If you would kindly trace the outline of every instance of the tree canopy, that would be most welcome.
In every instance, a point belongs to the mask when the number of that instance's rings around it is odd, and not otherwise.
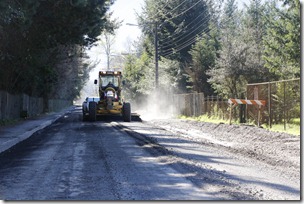
[[[177,84],[175,92],[202,92],[206,95],[218,94],[227,97],[237,97],[246,92],[246,83],[255,83],[275,80],[296,78],[300,76],[300,2],[295,0],[265,1],[259,0],[251,0],[240,9],[237,0],[218,0],[214,1],[204,0],[152,0],[145,0],[142,13],[139,17],[139,23],[143,32],[144,43],[140,44],[149,58],[144,61],[150,61],[148,68],[153,74],[154,66],[153,61],[155,51],[159,52],[159,63],[170,60],[174,63],[174,67],[166,65],[158,70],[168,70],[169,78]],[[155,50],[155,37],[157,41],[159,50]]]
[[[113,26],[109,18],[110,16],[107,12],[113,1],[107,0],[60,0],[56,1],[48,0],[25,0],[21,1],[13,0],[4,0],[0,2],[0,89],[13,93],[25,93],[34,96],[49,98],[54,98],[73,99],[78,95],[90,68],[90,66],[82,60],[86,57],[83,48],[93,46],[97,40],[99,35],[105,30],[112,30]]]

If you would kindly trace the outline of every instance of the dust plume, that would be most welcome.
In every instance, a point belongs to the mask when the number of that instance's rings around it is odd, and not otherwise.
[[[177,110],[175,106],[173,94],[161,91],[158,91],[146,96],[147,97],[143,98],[132,104],[132,112],[138,113],[140,115],[141,119],[147,121],[159,119],[163,119],[176,118],[178,114],[176,110]]]

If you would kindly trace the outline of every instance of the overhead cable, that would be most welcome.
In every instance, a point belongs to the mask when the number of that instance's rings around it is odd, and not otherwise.
[[[165,48],[170,47],[171,44],[180,42],[182,40],[189,36],[193,33],[198,30],[199,30],[198,32],[196,33],[198,33],[204,30],[206,28],[202,28],[204,29],[200,30],[199,29],[203,26],[205,26],[205,24],[207,21],[208,20],[204,20],[210,15],[208,14],[205,18],[199,21],[198,23],[191,27],[190,32],[186,33],[182,33],[181,36],[176,37],[178,38],[171,39],[173,38],[169,39],[165,39],[164,42],[165,40],[164,46],[161,47]],[[169,37],[171,37],[170,35]]]

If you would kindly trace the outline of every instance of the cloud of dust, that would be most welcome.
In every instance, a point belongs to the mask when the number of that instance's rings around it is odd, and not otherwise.
[[[148,121],[160,119],[164,119],[175,118],[178,116],[178,112],[176,107],[175,105],[174,98],[172,93],[162,92],[163,91],[159,91],[149,95],[140,101],[136,102],[132,104],[132,112],[138,113],[140,116],[142,120]]]

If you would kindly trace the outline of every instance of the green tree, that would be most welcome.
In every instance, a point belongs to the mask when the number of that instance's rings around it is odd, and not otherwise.
[[[263,18],[266,15],[267,11],[261,0],[251,0],[248,5],[245,5],[245,9],[241,11],[238,11],[234,0],[229,0],[225,6],[223,15],[221,19],[220,36],[221,49],[220,50],[215,65],[208,73],[210,77],[209,81],[218,94],[228,97],[241,97],[246,91],[246,84],[260,82],[268,81],[276,79],[264,65],[265,63],[262,57],[264,49],[263,38],[266,31],[267,25]]]
[[[268,81],[275,79],[264,66],[265,62],[262,58],[263,50],[264,50],[263,37],[266,31],[267,26],[263,18],[266,12],[265,5],[261,3],[261,0],[250,0],[249,5],[245,5],[244,13],[241,24],[241,30],[240,30],[242,37],[240,41],[249,47],[246,53],[246,59],[243,74],[248,84],[249,83],[254,83]]]
[[[296,77],[300,77],[300,61],[301,57],[300,46],[300,2],[295,0],[288,0],[284,1],[279,1],[284,4],[280,7],[275,1],[271,1],[268,5],[268,15],[265,15],[265,19],[267,26],[266,34],[263,39],[264,44],[265,48],[263,55],[263,59],[265,60],[265,67],[269,69],[273,73],[282,79],[287,79]]]
[[[64,0],[54,1],[28,0],[21,1],[13,0],[2,0],[0,6],[0,89],[8,91],[12,93],[26,93],[30,95],[42,97],[46,99],[53,97],[71,99],[78,94],[85,78],[88,66],[82,63],[84,52],[83,48],[92,46],[97,40],[99,35],[105,30],[113,30],[113,23],[109,21],[109,15],[106,13],[113,2],[109,0],[74,0],[68,1]]]
[[[216,54],[218,46],[219,46],[217,40],[214,35],[208,35],[204,34],[202,38],[198,38],[197,42],[196,43],[191,50],[190,53],[192,57],[192,66],[186,71],[189,73],[193,80],[193,85],[194,85],[193,89],[198,92],[203,92],[206,96],[208,95],[212,95],[213,93],[211,86],[208,82],[209,77],[207,74],[208,70],[210,70],[215,64]]]
[[[243,73],[245,65],[246,59],[246,52],[248,51],[249,47],[240,40],[242,36],[240,31],[241,23],[241,14],[242,13],[238,12],[236,4],[234,0],[228,0],[224,7],[223,16],[221,17],[220,32],[220,36],[221,50],[219,51],[219,55],[215,62],[215,66],[206,73],[211,77],[208,82],[212,84],[212,88],[220,95],[227,97],[236,97],[242,92],[244,92],[245,83]]]
[[[179,91],[186,92],[190,84],[190,78],[185,69],[187,69],[192,60],[192,58],[189,52],[193,44],[195,43],[197,35],[200,35],[204,32],[208,32],[208,24],[210,17],[207,1],[196,0],[186,1],[182,0],[174,1],[157,0],[157,1],[146,0],[142,14],[139,18],[139,21],[144,33],[147,37],[146,49],[152,58],[154,51],[154,42],[155,32],[157,32],[158,39],[159,55],[164,58],[159,59],[167,59],[179,62],[179,65],[168,72],[177,74],[178,86]],[[154,28],[157,24],[157,29]]]

